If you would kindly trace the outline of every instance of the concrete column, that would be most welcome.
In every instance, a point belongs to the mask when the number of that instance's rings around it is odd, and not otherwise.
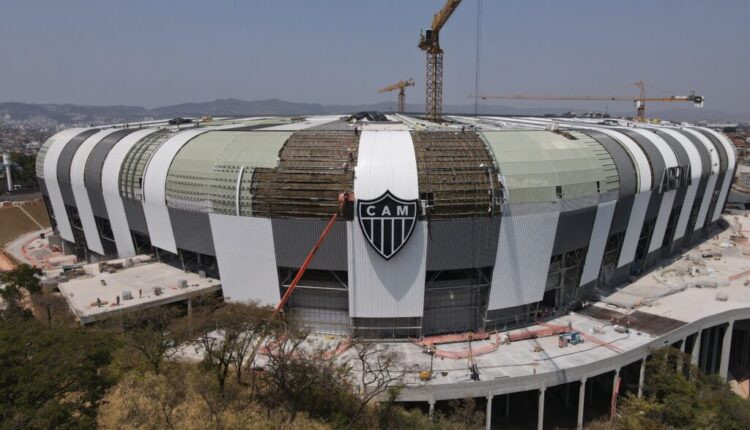
[[[677,360],[677,372],[680,373],[682,372],[682,360],[685,355],[685,350],[686,346],[685,345],[687,342],[687,337],[683,339],[682,340],[680,344],[680,352],[682,353],[678,359]]]
[[[724,334],[722,345],[721,360],[719,370],[719,374],[722,379],[725,380],[728,378],[728,371],[731,348],[731,343],[733,328],[734,321],[730,320]]]
[[[577,430],[583,430],[584,410],[585,402],[586,382],[586,378],[582,378],[579,389],[578,409],[577,420]]]
[[[544,416],[544,411],[545,395],[546,387],[542,386],[539,391],[538,410],[538,415],[537,426],[538,430],[543,430]]]
[[[614,414],[613,405],[614,407],[616,403],[616,397],[619,392],[619,386],[620,370],[621,369],[617,368],[614,375],[613,380],[613,384],[612,391],[610,399],[610,408],[611,412],[610,417],[611,419]]]
[[[641,364],[640,369],[639,375],[638,390],[637,397],[642,399],[645,377],[646,365],[647,357],[644,357]]]
[[[699,366],[699,361],[700,353],[702,329],[699,328],[696,335],[692,351],[691,352],[692,362],[695,366]]]
[[[428,400],[429,408],[428,416],[431,418],[434,416],[435,402],[435,400]]]
[[[492,403],[493,397],[494,396],[491,395],[487,396],[486,414],[485,421],[486,419],[485,428],[487,430],[491,430],[492,426]]]
[[[192,316],[192,298],[188,297],[187,300],[187,313],[188,317]]]

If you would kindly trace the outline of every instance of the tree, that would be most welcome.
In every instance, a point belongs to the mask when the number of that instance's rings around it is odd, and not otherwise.
[[[242,382],[242,369],[250,351],[259,336],[266,334],[272,311],[271,307],[263,307],[253,302],[247,303],[228,303],[211,312],[204,312],[192,319],[192,324],[200,327],[202,333],[196,343],[203,353],[202,365],[213,372],[216,378],[220,392],[224,391],[226,381],[231,369],[235,369],[238,382]]]
[[[99,401],[113,382],[106,370],[117,344],[109,334],[98,331],[79,328],[57,327],[50,329],[34,320],[0,319],[0,405],[0,429],[94,428]]]
[[[0,296],[7,302],[9,313],[13,313],[19,310],[18,302],[21,296],[24,291],[30,295],[41,293],[40,278],[43,272],[39,269],[26,264],[21,264],[11,271],[0,273],[0,283],[4,284],[4,288],[0,290]]]
[[[217,324],[225,334],[229,333],[228,339],[232,340],[229,346],[231,354],[231,362],[235,369],[236,379],[239,384],[243,384],[243,367],[248,366],[253,366],[253,363],[245,363],[252,349],[256,345],[258,338],[272,332],[280,323],[271,321],[273,309],[267,306],[261,306],[254,302],[246,303],[230,303],[219,309],[216,316]]]
[[[178,350],[179,344],[188,339],[182,325],[175,323],[181,312],[175,307],[159,307],[146,309],[123,315],[120,321],[123,331],[123,340],[125,345],[138,352],[143,358],[149,369],[158,375],[164,360],[172,357]]]
[[[65,300],[59,293],[43,292],[32,297],[32,298],[37,308],[41,308],[47,321],[48,328],[52,326],[53,318],[60,322],[70,324],[75,323],[75,318],[72,313],[71,313]]]
[[[744,429],[750,421],[750,404],[731,392],[727,383],[714,375],[705,375],[695,366],[691,364],[691,357],[674,348],[664,348],[653,352],[647,363],[643,398],[639,398],[631,394],[619,402],[618,413],[613,423],[592,426],[592,428],[638,429],[667,428]]]
[[[350,419],[352,424],[359,420],[370,402],[392,389],[399,389],[403,384],[403,379],[407,373],[400,355],[382,343],[357,340],[353,342],[350,350],[353,356],[349,361],[360,389],[359,404]]]
[[[288,412],[288,421],[293,421],[299,411],[305,411],[312,417],[323,419],[335,423],[341,424],[349,422],[358,405],[351,381],[350,366],[337,364],[334,358],[327,357],[324,352],[311,347],[307,342],[309,333],[289,325],[286,330],[267,342],[264,348],[265,362],[263,370],[270,386],[263,395],[266,404],[282,406]]]
[[[36,175],[35,171],[36,167],[36,156],[32,155],[28,155],[20,152],[13,152],[11,155],[11,159],[16,164],[15,168],[14,177],[15,183],[26,186],[36,187]]]

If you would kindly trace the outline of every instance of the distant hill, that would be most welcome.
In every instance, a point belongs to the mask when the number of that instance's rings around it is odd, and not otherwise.
[[[293,102],[276,99],[249,101],[229,98],[205,102],[187,103],[148,109],[138,106],[93,106],[66,104],[34,104],[14,102],[0,103],[0,122],[46,121],[62,125],[99,124],[118,122],[133,122],[182,116],[201,116],[205,115],[224,116],[291,115],[312,115],[356,112],[366,110],[391,111],[395,104],[391,102],[357,105],[343,105]],[[648,111],[651,116],[669,120],[694,121],[702,120],[713,121],[750,121],[750,114],[739,115],[713,110],[686,108]],[[477,107],[480,114],[511,115],[531,115],[560,114],[571,111],[585,112],[585,109],[567,108],[516,108],[507,106],[482,104]],[[473,114],[474,105],[446,105],[443,112],[458,114]],[[422,113],[425,105],[415,104],[407,104],[407,112]],[[632,115],[632,111],[612,113],[617,116]]]

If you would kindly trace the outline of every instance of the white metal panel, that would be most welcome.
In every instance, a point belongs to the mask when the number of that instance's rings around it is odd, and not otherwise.
[[[51,144],[45,158],[43,168],[45,184],[47,189],[48,195],[57,224],[57,227],[61,237],[66,240],[72,242],[74,241],[71,224],[66,211],[57,175],[57,166],[59,158],[63,150],[70,140],[77,135],[87,130],[86,128],[72,128],[56,134],[49,139],[55,139]]]
[[[572,122],[559,119],[552,120],[537,118],[503,118],[503,121],[532,126],[546,126],[553,125],[573,129],[586,129],[599,131],[614,139],[623,146],[633,161],[636,169],[636,175],[638,183],[638,188],[637,192],[646,192],[650,190],[655,180],[652,178],[650,165],[647,156],[640,146],[629,137],[621,132],[605,127],[590,125],[580,121],[576,122]]]
[[[736,161],[734,146],[724,135],[708,128],[701,128],[700,129],[712,134],[716,139],[720,141],[724,148],[727,155],[727,169],[716,206],[712,215],[711,221],[716,221],[721,216],[721,212],[728,194],[730,185],[733,178]]]
[[[666,141],[650,130],[643,128],[634,128],[633,132],[640,134],[649,140],[657,149],[661,155],[667,168],[671,167],[675,167],[679,164],[677,158],[672,149]],[[660,182],[661,178],[654,178],[654,183],[656,187]]]
[[[246,217],[209,213],[209,219],[220,275],[224,298],[233,301],[258,301],[262,304],[275,306],[280,300],[280,291],[275,254],[271,219],[266,218]]]
[[[575,123],[558,120],[547,120],[536,119],[525,121],[529,123],[544,124],[544,123],[551,124],[573,129],[585,129],[599,131],[611,137],[623,147],[629,155],[635,166],[638,185],[638,193],[649,191],[656,179],[652,178],[650,163],[647,156],[641,147],[627,135],[616,130],[605,127],[590,125],[583,123]]]
[[[385,260],[369,245],[358,224],[347,223],[347,230],[349,262],[350,317],[421,317],[423,313],[426,266],[427,222],[418,221],[409,240],[399,252],[389,260]]]
[[[503,208],[498,247],[489,296],[488,310],[502,309],[537,302],[543,298],[560,213],[558,205],[552,202],[521,204]]]
[[[618,264],[618,268],[623,266],[632,262],[635,256],[637,245],[643,225],[651,194],[651,190],[650,192],[640,193],[635,196],[623,242]]]
[[[399,252],[389,260],[385,260],[371,248],[356,220],[347,224],[350,301],[350,316],[355,317],[421,317],[423,313],[427,245],[426,222],[418,222],[409,240]],[[356,199],[372,199],[378,197],[388,190],[398,198],[410,200],[419,198],[416,158],[412,141],[408,131],[385,131],[365,130],[361,134],[354,186]]]
[[[84,176],[86,163],[92,151],[101,140],[119,129],[111,128],[96,132],[84,140],[75,153],[71,163],[70,175],[71,187],[88,248],[88,249],[104,256],[104,249],[98,231],[91,203],[84,182]]]
[[[704,146],[709,153],[711,162],[710,173],[699,210],[696,222],[694,227],[694,231],[701,229],[704,225],[710,203],[711,196],[715,188],[720,167],[720,159],[717,150],[709,140],[704,135],[697,131],[685,128],[682,130],[695,136]]]
[[[584,285],[597,279],[599,274],[608,237],[617,202],[616,200],[602,203],[598,205],[595,219],[581,278],[580,285]]]
[[[648,250],[649,253],[659,249],[662,245],[668,222],[674,202],[676,194],[676,190],[672,190],[663,193],[657,217]],[[674,152],[666,141],[656,134],[649,130],[641,128],[635,128],[633,131],[643,136],[651,142],[658,150],[665,164],[665,168],[669,168],[678,166],[678,161]],[[654,189],[656,191],[661,183],[662,178],[654,178]]]
[[[130,150],[143,138],[159,130],[157,129],[142,129],[128,135],[115,144],[105,159],[102,170],[102,191],[106,209],[114,236],[119,258],[135,256],[135,248],[132,240],[123,202],[119,190],[119,176],[122,164]]]
[[[361,133],[358,154],[358,163],[355,170],[354,192],[357,199],[373,199],[380,196],[387,190],[399,198],[407,200],[419,198],[416,158],[411,137],[409,131],[384,131],[366,130]]]
[[[692,207],[694,203],[701,176],[702,168],[702,164],[700,154],[691,141],[682,134],[672,129],[661,127],[660,130],[671,136],[683,147],[687,154],[690,163],[691,183],[687,188],[682,207],[675,230],[673,240],[681,239],[684,236]]]
[[[673,206],[676,195],[676,190],[672,190],[667,192],[663,193],[652,236],[649,246],[648,251],[650,253],[662,247],[667,226]]]
[[[268,127],[258,129],[258,130],[269,131],[293,131],[306,129],[335,121],[342,117],[339,115],[327,115],[329,116],[307,117],[304,121]]]
[[[145,217],[152,245],[177,254],[177,248],[166,203],[166,181],[169,168],[175,156],[186,143],[195,137],[210,130],[210,127],[201,129],[192,129],[180,132],[167,139],[152,155],[146,167],[143,178],[143,186],[144,198],[143,205]]]

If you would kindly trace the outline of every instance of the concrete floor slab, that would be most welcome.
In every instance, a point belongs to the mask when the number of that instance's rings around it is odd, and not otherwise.
[[[134,309],[152,307],[185,300],[190,297],[206,294],[220,290],[220,282],[215,279],[199,277],[197,274],[186,272],[163,263],[150,261],[148,256],[134,256],[135,266],[112,273],[101,273],[97,264],[83,265],[86,275],[72,279],[66,282],[59,283],[58,287],[63,294],[74,314],[84,324],[110,316],[115,313]],[[123,300],[124,291],[129,291],[133,298],[129,300]],[[181,288],[177,285],[180,280],[187,281],[187,287]],[[155,294],[154,287],[159,287],[163,290],[161,295]],[[101,306],[96,306],[97,298],[103,302]],[[111,260],[110,263],[124,262],[126,260]],[[121,303],[116,305],[118,295]],[[60,271],[49,271],[51,275]]]

